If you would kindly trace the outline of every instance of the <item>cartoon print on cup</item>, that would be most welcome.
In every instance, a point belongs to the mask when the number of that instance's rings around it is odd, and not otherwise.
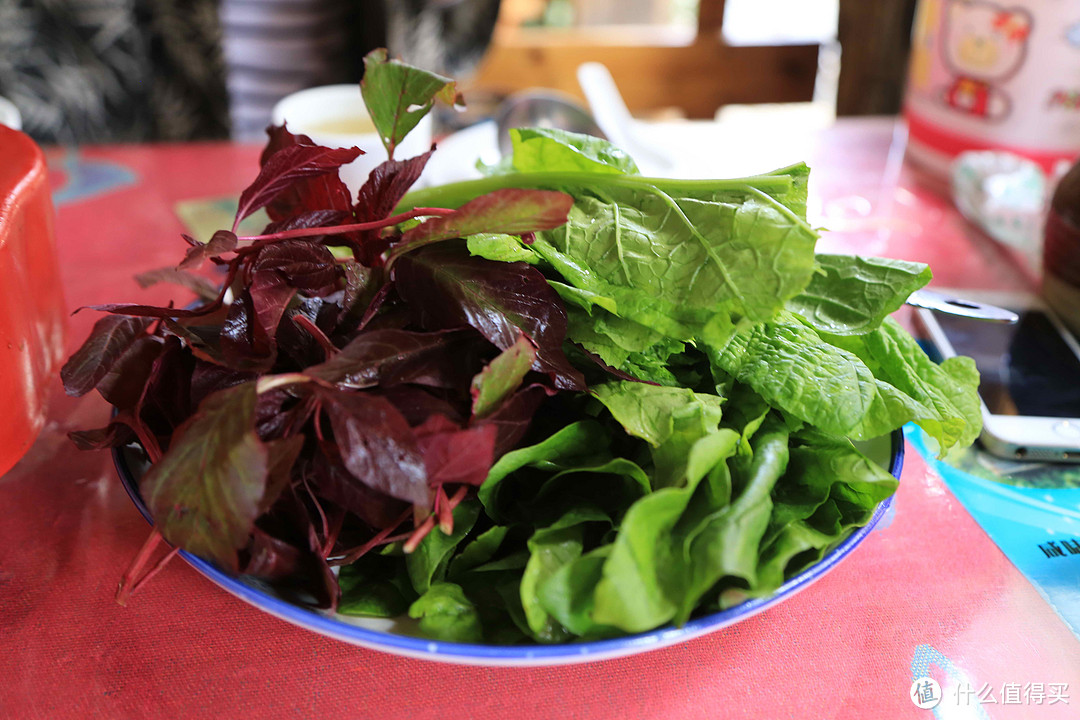
[[[969,115],[988,120],[1001,120],[1009,114],[1012,104],[1008,94],[1001,89],[1001,84],[1013,76],[1023,64],[1033,23],[1030,13],[1022,8],[1011,8],[980,0],[949,0],[943,32],[943,53],[946,66],[953,76],[952,83],[944,90],[943,100],[949,107]]]

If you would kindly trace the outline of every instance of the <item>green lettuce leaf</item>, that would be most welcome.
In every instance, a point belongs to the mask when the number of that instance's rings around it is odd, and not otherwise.
[[[586,525],[598,523],[611,525],[609,518],[601,511],[584,506],[569,511],[548,527],[536,531],[528,542],[530,557],[521,579],[520,590],[522,606],[532,635],[536,640],[547,643],[562,642],[570,639],[571,633],[556,620],[545,608],[538,594],[539,590],[553,574],[563,566],[580,556],[584,548]]]
[[[895,404],[905,403],[912,413],[908,420],[914,421],[939,443],[942,452],[954,446],[964,447],[972,443],[981,431],[982,423],[981,407],[977,392],[979,377],[972,358],[960,356],[948,359],[939,365],[929,358],[911,335],[890,317],[876,330],[863,336],[830,338],[834,343],[859,357],[874,374],[879,384],[886,384],[894,388],[881,396]],[[882,433],[880,427],[891,424],[886,422],[876,427],[867,427],[855,437],[868,438]]]
[[[928,283],[933,275],[926,264],[890,259],[839,255],[817,254],[817,269],[806,289],[787,303],[787,309],[802,316],[818,331],[834,335],[851,335],[864,334],[877,328],[886,316],[900,308],[911,294]]]
[[[437,527],[425,536],[413,552],[406,555],[406,564],[408,575],[414,589],[421,595],[429,590],[433,582],[444,578],[453,552],[456,547],[473,527],[480,513],[480,505],[474,501],[460,503],[453,511],[453,531],[448,536]]]
[[[547,128],[523,128],[509,130],[513,148],[511,168],[519,172],[544,171],[582,171],[600,174],[638,174],[638,167],[626,152],[605,140],[588,135]]]
[[[483,640],[482,622],[476,606],[469,600],[460,586],[452,583],[437,582],[409,607],[409,616],[420,620],[419,626],[424,635],[440,640],[455,642],[477,643]]]

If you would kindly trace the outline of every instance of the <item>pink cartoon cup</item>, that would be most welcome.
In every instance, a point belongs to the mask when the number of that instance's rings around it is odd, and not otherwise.
[[[920,0],[916,14],[904,112],[909,128],[908,155],[912,160],[938,176],[946,176],[953,157],[970,150],[1005,150],[1036,161],[1049,173],[1061,160],[1072,160],[1080,151],[1080,44],[1080,3],[1076,0]]]

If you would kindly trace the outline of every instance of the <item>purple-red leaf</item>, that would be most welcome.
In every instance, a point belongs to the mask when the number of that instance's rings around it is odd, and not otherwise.
[[[145,333],[151,321],[143,318],[111,316],[99,319],[95,324],[90,335],[80,348],[70,357],[61,370],[61,376],[67,394],[71,396],[81,396],[93,389],[104,378],[111,368],[127,351],[136,340]]]
[[[355,160],[362,152],[359,148],[335,149],[299,144],[281,148],[267,159],[255,181],[241,195],[234,227],[252,213],[268,204],[284,192],[295,186],[298,181],[316,178],[333,173],[335,180],[338,168]],[[335,205],[319,207],[308,198],[303,198],[301,208],[306,211],[325,209],[346,209]],[[285,219],[285,214],[271,219]]]
[[[503,400],[516,390],[536,360],[536,348],[526,336],[522,335],[511,347],[504,351],[490,363],[472,380],[470,391],[473,399],[472,412],[474,418],[481,418],[490,414],[501,404]]]
[[[432,154],[433,149],[425,153],[403,161],[388,160],[375,168],[359,191],[355,214],[357,223],[381,220],[389,216],[405,194],[418,179]],[[360,261],[371,266],[389,245],[389,239],[381,237],[381,231],[377,229],[362,231],[359,235]]]
[[[340,325],[348,321],[354,327],[360,320],[378,292],[384,287],[384,273],[382,268],[374,268],[363,265],[355,261],[347,261],[341,265],[345,274],[346,282],[343,296],[340,303],[340,311],[335,319],[335,324]]]
[[[157,435],[167,437],[188,419],[193,407],[190,398],[190,381],[196,360],[182,345],[178,338],[168,336],[154,361],[142,394],[136,406],[136,416]]]
[[[134,277],[141,288],[147,288],[162,282],[169,283],[183,287],[195,293],[200,299],[213,301],[219,295],[219,289],[210,279],[171,267],[166,267],[141,273]]]
[[[423,453],[428,482],[432,486],[455,483],[479,486],[484,482],[493,462],[497,431],[494,426],[480,426],[462,429],[442,415],[432,415],[421,425],[414,430]]]
[[[343,464],[353,476],[372,489],[407,502],[424,507],[429,506],[431,501],[430,490],[427,484],[423,457],[413,432],[403,415],[386,399],[361,392],[334,391],[318,388],[317,396],[330,420]]]
[[[468,359],[476,357],[476,352],[470,352],[474,339],[483,342],[470,331],[417,332],[397,329],[382,329],[361,333],[333,357],[322,363],[305,369],[305,374],[330,382],[353,388],[366,388],[381,385],[387,386],[406,382],[437,387],[459,387],[468,381],[470,374]]]
[[[119,410],[130,410],[136,406],[152,373],[155,362],[165,348],[160,338],[145,335],[138,338],[110,369],[98,384],[98,390],[107,401]]]
[[[231,231],[218,229],[207,243],[192,245],[187,251],[184,258],[176,268],[180,270],[199,267],[205,259],[219,256],[235,250],[238,243],[237,235]]]
[[[245,290],[233,300],[221,329],[220,343],[224,358],[230,367],[240,370],[267,371],[272,365],[276,354],[273,338],[265,331],[263,323],[257,316],[251,291]],[[282,303],[282,297],[277,291],[290,297],[296,291],[281,284],[272,292],[270,288],[261,288],[260,299],[264,315],[262,320],[269,322],[274,309],[273,303]]]
[[[372,488],[354,476],[342,466],[339,454],[332,444],[323,444],[323,450],[334,456],[328,459],[323,453],[317,453],[307,476],[315,491],[319,496],[336,504],[354,514],[372,529],[380,530],[391,525],[409,504]]]
[[[393,255],[400,255],[435,242],[481,233],[498,233],[518,235],[537,231],[554,229],[564,224],[574,201],[570,195],[556,191],[507,188],[494,191],[473,199],[451,214],[432,218],[406,231],[393,251]]]
[[[295,217],[299,223],[299,218],[322,210],[339,212],[346,216],[350,215],[352,206],[350,193],[346,185],[341,181],[337,172],[331,172],[320,176],[296,181],[290,188],[282,192],[266,206],[267,213],[272,220],[288,225]],[[282,149],[296,145],[317,146],[309,137],[303,134],[293,134],[284,125],[267,127],[268,143],[260,156],[260,167],[265,166],[271,157]],[[325,225],[330,222],[320,222],[316,224],[298,224],[291,227],[280,227],[273,231]],[[273,232],[268,228],[265,233]]]
[[[392,270],[397,293],[410,305],[424,327],[431,329],[444,329],[472,326],[501,350],[509,349],[524,333],[538,349],[533,369],[553,375],[557,387],[576,390],[585,389],[584,378],[569,363],[562,350],[567,321],[565,311],[558,296],[538,270],[524,263],[503,263],[470,256],[463,242],[446,242],[402,256]]]
[[[460,408],[456,407],[444,398],[437,397],[423,388],[415,385],[398,385],[378,391],[380,395],[390,401],[393,405],[406,419],[411,427],[417,427],[433,415],[442,415],[461,425],[467,418],[467,404]]]
[[[500,404],[492,413],[475,423],[478,426],[490,426],[496,428],[495,458],[499,457],[514,448],[525,434],[535,413],[544,399],[553,393],[551,389],[539,384],[534,384],[520,389]]]
[[[308,229],[339,224],[349,217],[350,213],[345,209],[325,209],[304,212],[296,215],[290,216],[285,219],[269,223],[263,231],[264,236],[297,229]]]
[[[159,462],[152,466],[141,479],[140,488],[160,532],[171,543],[235,571],[237,567],[237,551],[247,544],[266,488],[268,451],[255,433],[254,424],[256,393],[254,381],[214,393],[203,402],[196,413],[175,432],[171,444]]]
[[[291,437],[276,440],[264,443],[267,450],[267,480],[264,494],[260,502],[260,515],[270,510],[292,479],[292,470],[304,444],[304,435],[296,435]]]
[[[79,450],[97,450],[123,446],[135,440],[135,434],[127,424],[114,422],[105,427],[91,430],[69,432],[68,436]]]
[[[342,272],[338,267],[333,254],[324,246],[305,240],[290,240],[267,245],[260,250],[252,266],[256,275],[272,272],[280,276],[287,285],[302,291],[311,296],[322,296],[334,292]]]
[[[190,383],[190,403],[196,408],[206,397],[215,392],[229,388],[257,378],[254,373],[239,371],[211,362],[198,359],[194,362]],[[258,396],[261,403],[269,393]]]
[[[296,289],[289,284],[287,276],[271,270],[254,272],[249,291],[255,320],[261,328],[258,336],[267,338],[270,343],[275,336],[278,326],[285,311],[296,294]]]

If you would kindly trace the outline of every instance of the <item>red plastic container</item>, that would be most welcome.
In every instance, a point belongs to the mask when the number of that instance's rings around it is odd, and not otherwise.
[[[0,475],[5,474],[30,447],[44,423],[48,394],[64,353],[65,307],[59,276],[53,228],[53,213],[43,154],[36,144],[22,133],[0,125],[0,406],[3,418],[0,422]]]

